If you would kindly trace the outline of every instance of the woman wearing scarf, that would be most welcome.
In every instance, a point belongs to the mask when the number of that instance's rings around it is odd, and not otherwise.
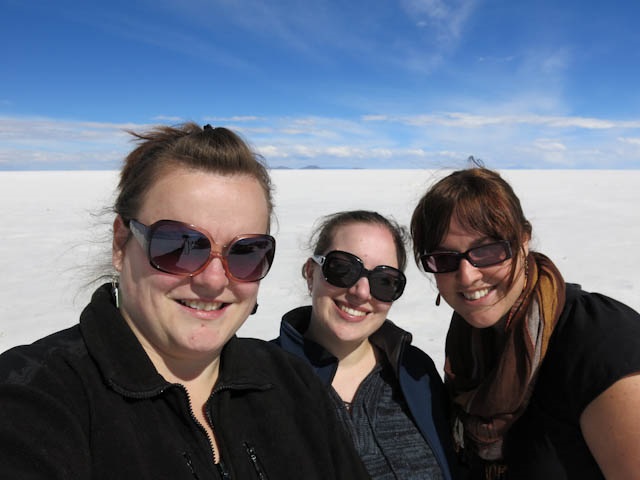
[[[445,382],[452,404],[451,427],[459,454],[470,471],[472,479],[490,480],[640,478],[640,314],[605,295],[583,291],[578,284],[566,283],[551,259],[528,248],[533,229],[524,215],[519,200],[508,183],[495,172],[479,165],[452,173],[433,185],[419,201],[410,223],[416,261],[426,272],[434,274],[438,290],[437,305],[442,297],[454,310],[446,340]]]

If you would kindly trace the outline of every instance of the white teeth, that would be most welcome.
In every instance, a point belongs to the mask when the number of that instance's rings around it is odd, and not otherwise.
[[[485,296],[489,293],[490,289],[486,288],[487,289],[478,290],[468,293],[463,293],[463,296],[468,300],[476,300],[481,298]]]
[[[222,307],[223,303],[221,302],[212,302],[214,303],[199,301],[181,301],[181,303],[193,309],[207,311],[211,311],[218,310]]]
[[[344,306],[340,306],[340,309],[346,313],[353,316],[365,316],[366,314],[367,313],[359,310],[353,309],[343,305]]]

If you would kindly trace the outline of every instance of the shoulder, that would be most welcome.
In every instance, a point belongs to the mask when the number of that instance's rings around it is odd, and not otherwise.
[[[432,357],[418,347],[412,345],[408,345],[402,358],[401,365],[410,372],[420,372],[424,375],[427,374],[431,377],[437,376],[440,379],[440,375],[432,358]]]
[[[640,319],[640,314],[630,307],[610,297],[599,293],[586,291],[576,284],[567,284],[567,302],[563,312],[563,316],[571,316],[582,315],[582,319],[591,323],[598,322],[626,322],[630,325],[635,325]]]
[[[47,435],[47,441],[51,441],[50,433],[55,436],[54,442],[64,442],[59,433],[77,432],[78,421],[88,421],[87,398],[91,395],[88,385],[94,385],[101,380],[98,372],[93,368],[79,330],[77,326],[44,338],[32,344],[16,347],[0,355],[0,403],[2,407],[2,418],[10,419],[13,426],[22,425],[19,431],[7,424],[2,426],[5,438],[17,438],[21,436]]]
[[[617,381],[626,376],[640,371],[640,314],[624,304],[602,294],[587,292],[575,285],[567,285],[567,302],[553,334],[541,372],[541,384],[550,386],[556,392],[564,392],[563,401],[572,412],[573,416],[578,416],[590,402]]]
[[[635,349],[640,347],[640,314],[628,306],[614,299],[598,293],[587,292],[575,285],[569,285],[567,289],[567,302],[560,318],[552,339],[553,343],[564,343],[563,347],[571,349],[575,354],[579,354],[590,358],[596,355],[605,355],[601,359],[613,359],[620,356],[622,352],[616,350],[621,347]]]
[[[263,379],[276,383],[287,382],[292,388],[295,383],[301,383],[305,385],[318,384],[319,380],[307,362],[282,348],[275,343],[253,338],[240,338],[236,337],[229,344],[228,353],[233,359],[239,369],[249,370],[253,374]]]
[[[379,330],[372,335],[372,341],[386,352],[392,363],[398,363],[400,368],[406,369],[414,376],[418,376],[438,374],[432,358],[424,351],[411,343],[413,338],[411,333],[399,327],[390,320],[387,319]]]
[[[0,355],[0,383],[6,384],[25,385],[37,383],[47,378],[52,378],[57,376],[66,377],[77,365],[82,363],[88,354],[78,325],[59,332],[57,332],[28,345],[17,346]]]

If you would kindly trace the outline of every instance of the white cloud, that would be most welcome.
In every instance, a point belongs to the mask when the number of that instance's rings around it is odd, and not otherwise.
[[[639,145],[640,147],[640,137],[632,138],[627,138],[622,137],[618,138],[618,140],[623,143],[634,145]]]
[[[565,152],[568,148],[561,142],[556,140],[550,139],[537,139],[532,143],[539,149],[544,151],[553,152],[551,151],[560,152]]]
[[[522,124],[547,126],[554,128],[610,129],[619,128],[630,128],[635,129],[640,128],[640,120],[634,121],[618,121],[576,116],[549,116],[525,113],[518,115],[481,115],[459,112],[444,113],[424,115],[402,116],[374,115],[363,116],[363,121],[370,122],[383,122],[398,123],[416,126],[435,125],[465,127],[470,128],[497,125],[507,125]]]
[[[265,157],[269,165],[297,167],[313,164],[327,167],[362,166],[369,168],[426,168],[464,161],[470,154],[480,158],[493,167],[572,168],[640,168],[640,120],[623,120],[531,114],[484,115],[459,111],[417,115],[375,114],[352,118],[308,116],[298,117],[263,117],[250,115],[215,119],[215,123],[225,126],[242,134],[256,151]],[[0,117],[0,169],[44,169],[55,168],[74,169],[116,168],[132,147],[127,130],[142,131],[154,124],[125,124],[78,121],[50,118]]]

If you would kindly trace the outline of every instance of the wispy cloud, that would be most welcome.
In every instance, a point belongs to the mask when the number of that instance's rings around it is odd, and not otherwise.
[[[621,128],[640,129],[640,120],[630,121],[626,120],[620,121],[591,118],[563,116],[548,116],[533,114],[511,115],[500,115],[494,116],[473,114],[458,112],[450,112],[438,114],[405,116],[367,115],[363,116],[363,121],[398,123],[413,126],[421,126],[434,125],[471,128],[495,125],[508,125],[523,124],[545,126],[553,128],[570,128],[574,127],[584,129],[606,129]]]
[[[296,168],[312,165],[328,168],[433,168],[464,161],[470,154],[480,157],[490,166],[497,168],[634,168],[640,165],[640,120],[619,120],[590,117],[552,116],[525,113],[493,116],[459,112],[441,112],[436,114],[404,115],[372,114],[354,118],[243,116],[205,118],[202,122],[226,126],[242,134],[270,165]],[[0,117],[0,169],[99,168],[117,168],[132,146],[126,130],[141,131],[152,124],[123,124],[74,121],[49,118]],[[176,117],[160,122],[175,124]]]
[[[409,17],[413,19],[417,26],[427,29],[432,28],[435,32],[438,39],[443,42],[448,43],[459,38],[461,35],[463,27],[476,6],[477,0],[401,0],[400,4]]]

